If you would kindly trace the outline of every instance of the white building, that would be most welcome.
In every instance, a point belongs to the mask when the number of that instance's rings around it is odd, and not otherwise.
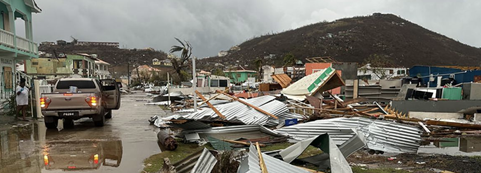
[[[367,64],[357,69],[359,70],[358,71],[358,76],[361,80],[363,78],[372,80],[389,79],[404,77],[408,75],[407,73],[408,73],[409,68],[401,67],[373,67],[369,64]]]
[[[228,55],[228,51],[221,51],[218,53],[218,57],[223,57]]]
[[[95,76],[99,78],[100,79],[106,79],[111,77],[111,75],[109,71],[109,68],[110,64],[106,62],[99,59],[98,59],[96,60],[95,61]]]
[[[275,68],[271,66],[266,65],[261,67],[262,69],[263,74],[262,78],[262,82],[265,83],[271,83],[273,82],[273,78],[270,76],[274,75]]]

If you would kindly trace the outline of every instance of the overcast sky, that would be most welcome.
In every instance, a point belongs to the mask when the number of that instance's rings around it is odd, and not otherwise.
[[[370,15],[375,12],[388,13],[393,13],[433,31],[447,36],[466,44],[481,48],[481,1],[477,0],[454,1],[450,0],[351,0],[334,0],[328,1],[318,0],[174,0],[36,0],[43,13],[34,14],[33,23],[35,42],[50,41],[55,41],[59,39],[70,41],[72,36],[82,41],[109,41],[120,42],[122,48],[143,48],[150,47],[167,52],[173,44],[177,44],[174,37],[189,41],[193,46],[194,55],[198,57],[214,56],[221,50],[226,50],[251,38],[267,33],[284,31],[325,20],[330,21],[346,17]]]

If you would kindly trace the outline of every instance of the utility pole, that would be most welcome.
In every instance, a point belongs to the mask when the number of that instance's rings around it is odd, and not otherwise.
[[[169,73],[167,73],[167,83],[168,81],[167,85],[168,99],[168,104],[170,107],[171,102],[170,95],[170,84],[169,77]]]
[[[193,78],[193,91],[194,107],[194,112],[197,112],[197,95],[195,91],[196,91],[197,80],[196,75],[196,70],[195,61],[196,57],[193,57],[192,60],[192,64],[193,68],[192,72]]]
[[[128,84],[128,88],[129,88],[131,83],[130,82],[130,56],[128,59],[127,70]]]

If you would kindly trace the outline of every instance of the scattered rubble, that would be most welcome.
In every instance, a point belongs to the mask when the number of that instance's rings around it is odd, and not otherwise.
[[[372,101],[372,98],[355,98],[349,99],[331,94],[330,90],[345,85],[343,81],[335,69],[330,67],[291,83],[290,77],[283,75],[272,76],[283,88],[280,94],[269,95],[269,91],[252,94],[253,98],[245,99],[223,90],[211,95],[195,91],[200,103],[197,110],[192,109],[193,105],[192,96],[184,96],[181,100],[146,103],[149,104],[170,106],[173,115],[166,117],[153,117],[148,121],[157,127],[175,129],[175,135],[171,135],[163,131],[159,132],[159,141],[166,149],[174,150],[177,146],[176,140],[181,140],[185,143],[194,143],[199,146],[210,148],[198,152],[177,163],[171,164],[166,159],[163,171],[192,172],[215,172],[221,168],[226,170],[226,164],[237,165],[237,172],[352,172],[354,168],[366,170],[372,169],[371,164],[351,158],[358,157],[361,152],[376,158],[377,163],[387,162],[391,164],[390,170],[414,170],[409,167],[419,168],[420,166],[451,171],[460,170],[433,166],[429,160],[410,160],[403,156],[417,154],[422,146],[434,141],[445,142],[446,137],[472,136],[481,135],[481,123],[476,121],[481,116],[463,116],[467,113],[454,113],[438,115],[423,112],[403,113],[395,109],[391,103]],[[276,151],[261,152],[262,148],[286,141],[294,144]],[[405,85],[400,89],[397,99],[405,99],[415,85]],[[298,158],[310,145],[323,152],[303,158]],[[466,151],[474,152],[481,151],[480,146],[470,147],[463,146]],[[475,140],[461,139],[464,145],[473,145]],[[315,167],[316,170],[309,169],[305,166]],[[472,112],[471,108],[463,111]]]

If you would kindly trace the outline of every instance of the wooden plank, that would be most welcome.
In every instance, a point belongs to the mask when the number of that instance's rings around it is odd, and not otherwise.
[[[427,133],[431,133],[431,132],[422,122],[418,122],[418,123]]]
[[[205,101],[204,101],[197,106],[199,107],[205,103],[211,100],[216,98],[222,94],[219,93],[214,96],[210,98]]]
[[[438,121],[428,120],[427,122],[426,120],[426,125],[431,125],[446,126],[462,128],[479,129],[481,129],[481,125],[475,124],[458,123],[454,122],[448,122]]]
[[[220,117],[223,119],[226,119],[225,116],[222,115],[210,102],[206,99],[205,98],[201,93],[196,90],[195,91],[195,92],[202,100],[206,102],[209,107]]]
[[[353,88],[353,99],[357,99],[358,97],[358,93],[359,81],[357,78],[355,81],[354,79]]]
[[[246,102],[238,98],[224,93],[224,95],[225,95],[237,101],[255,109],[256,110],[267,115],[271,116],[273,118],[278,119],[278,117],[272,114],[261,109],[260,108]]]
[[[380,109],[376,107],[377,108],[373,108],[365,110],[359,111],[365,113],[366,113],[374,111]]]
[[[227,140],[223,140],[223,141],[236,144],[240,144],[248,146],[251,144],[246,142],[241,141]],[[259,144],[259,146],[263,147],[267,146],[264,144]]]
[[[259,164],[261,168],[261,172],[264,173],[268,173],[265,163],[263,159],[262,154],[260,149],[259,144],[260,143],[256,142],[257,151],[259,158]]]

